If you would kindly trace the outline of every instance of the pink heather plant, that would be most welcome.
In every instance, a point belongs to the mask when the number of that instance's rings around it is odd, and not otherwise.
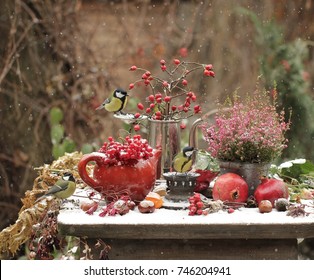
[[[281,154],[282,150],[287,147],[287,140],[284,135],[289,128],[290,122],[285,122],[284,117],[284,111],[277,113],[276,94],[276,90],[272,101],[268,92],[257,89],[252,96],[247,95],[242,102],[238,95],[234,94],[231,98],[227,99],[224,108],[220,108],[215,118],[215,123],[211,125],[206,124],[202,127],[205,139],[209,145],[209,151],[212,156],[220,160],[262,163],[270,162]]]

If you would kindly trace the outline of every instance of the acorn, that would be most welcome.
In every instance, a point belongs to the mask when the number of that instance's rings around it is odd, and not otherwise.
[[[260,201],[260,202],[258,206],[260,213],[268,213],[272,211],[272,203],[268,200],[264,200]]]
[[[277,211],[287,211],[289,206],[289,200],[285,198],[280,198],[276,200],[275,203],[275,207]]]

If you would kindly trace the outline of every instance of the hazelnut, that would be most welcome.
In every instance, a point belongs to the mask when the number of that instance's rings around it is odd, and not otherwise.
[[[95,207],[96,207],[95,211],[97,208],[98,204],[94,201],[82,201],[80,205],[80,208],[84,211],[86,212],[87,211]]]
[[[155,210],[154,202],[152,201],[146,200],[144,200],[140,202],[138,206],[138,210],[142,213],[153,213]]]
[[[272,211],[272,203],[268,200],[263,200],[261,201],[260,201],[259,205],[258,205],[260,213],[268,213]]]

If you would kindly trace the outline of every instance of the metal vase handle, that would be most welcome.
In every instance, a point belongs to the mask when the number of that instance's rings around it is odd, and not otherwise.
[[[197,134],[196,132],[198,127],[202,122],[207,120],[211,117],[218,112],[218,109],[213,109],[205,114],[200,118],[194,121],[191,127],[189,134],[189,146],[193,147],[197,149],[198,147],[198,143]]]

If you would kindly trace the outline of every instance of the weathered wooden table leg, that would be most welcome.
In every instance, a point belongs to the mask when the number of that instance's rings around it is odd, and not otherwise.
[[[297,239],[101,239],[111,247],[108,256],[109,259],[114,260],[148,259],[180,259],[184,260],[203,259],[221,260],[225,259],[234,260],[238,259],[245,260],[263,259],[278,260],[298,259]],[[95,260],[99,254],[94,247],[97,239],[87,239],[86,241],[92,250]]]

